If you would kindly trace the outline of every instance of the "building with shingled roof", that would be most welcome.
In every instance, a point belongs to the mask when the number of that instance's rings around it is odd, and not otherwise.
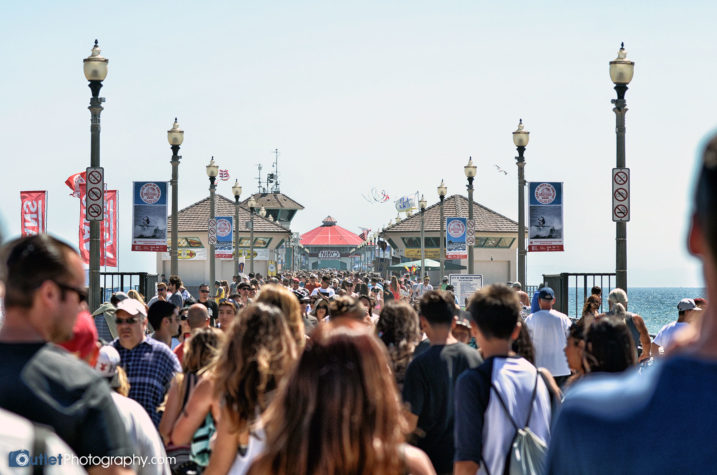
[[[516,280],[517,268],[517,251],[518,223],[474,201],[473,210],[475,226],[474,267],[476,274],[482,274],[484,286],[491,283],[504,283]],[[385,228],[380,234],[399,254],[409,260],[421,259],[421,216],[418,212]],[[424,209],[424,257],[438,261],[440,257],[440,201]],[[444,199],[444,218],[453,217],[461,217],[468,218],[469,202],[467,198],[461,195],[452,195]],[[439,283],[441,279],[438,270],[426,271],[433,283]],[[468,259],[450,261],[467,267]],[[445,247],[445,228],[444,230],[444,249]]]
[[[210,198],[207,197],[179,211],[178,216],[178,228],[179,274],[187,287],[193,287],[203,283],[209,283],[209,263],[208,224],[210,213]],[[254,218],[254,271],[268,276],[269,263],[277,261],[277,248],[282,246],[291,236],[290,230],[269,219],[269,214],[265,218],[255,213]],[[245,205],[239,204],[239,221],[234,227],[239,233],[239,252],[245,262],[245,273],[248,272],[250,255],[250,211]],[[215,194],[215,216],[235,216],[235,201],[219,194]],[[231,281],[234,270],[233,258],[216,259],[215,279]],[[157,274],[170,275],[170,257],[168,253],[157,253]],[[171,242],[171,223],[174,216],[168,218],[167,231],[168,248]]]
[[[329,215],[322,221],[322,225],[301,235],[301,244],[308,254],[308,265],[311,270],[330,268],[341,270],[351,270],[352,252],[364,240],[356,234],[337,225],[337,220]]]

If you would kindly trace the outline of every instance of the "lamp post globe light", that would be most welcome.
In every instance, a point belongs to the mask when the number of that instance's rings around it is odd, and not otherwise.
[[[427,203],[422,194],[420,201],[419,200],[421,223],[421,233],[420,237],[421,241],[421,284],[425,276],[425,237],[424,216],[425,210]]]
[[[444,200],[447,193],[447,188],[444,183],[444,180],[442,179],[440,184],[437,188],[438,195],[440,200],[440,233],[439,237],[440,249],[440,253],[439,257],[440,263],[440,275],[441,283],[443,277],[445,274],[445,233],[444,228],[445,224],[444,211]]]
[[[525,182],[524,169],[525,165],[524,154],[525,149],[529,141],[529,132],[524,130],[522,119],[520,119],[517,130],[513,132],[513,142],[517,148],[518,154],[516,158],[516,162],[518,169],[518,281],[524,286],[527,284],[526,279],[526,268],[525,213],[524,198]]]
[[[216,179],[219,168],[215,163],[213,156],[212,155],[210,163],[206,167],[206,172],[210,182],[209,192],[210,190],[210,221],[215,219],[215,201]],[[215,275],[215,244],[210,241],[209,248],[210,280],[210,286],[212,286],[216,280]]]
[[[617,93],[617,98],[611,101],[614,106],[613,110],[616,116],[616,168],[626,168],[625,149],[625,115],[627,111],[625,95],[634,73],[634,62],[625,59],[627,54],[622,42],[616,59],[610,62],[609,72]],[[616,221],[616,286],[627,291],[627,234],[625,221]]]
[[[172,153],[172,157],[171,161],[172,167],[172,177],[171,181],[172,193],[172,226],[171,233],[172,233],[170,254],[171,262],[170,275],[178,275],[178,181],[178,167],[181,157],[178,153],[184,137],[184,131],[180,129],[176,117],[171,129],[167,131],[168,141],[171,147]]]
[[[464,166],[464,172],[468,182],[467,187],[469,203],[469,211],[468,220],[473,223],[473,194],[474,188],[473,183],[477,172],[477,168],[472,161],[472,157],[469,157],[469,161],[467,165]],[[474,226],[468,226],[467,230],[473,233],[472,240],[473,244],[468,244],[468,274],[474,274],[474,240],[475,230]]]
[[[91,113],[91,167],[100,167],[100,116],[103,109],[102,104],[106,99],[98,97],[102,85],[102,81],[106,78],[108,70],[108,59],[101,56],[97,40],[95,40],[90,56],[83,60],[83,71],[92,94],[89,109]],[[90,251],[89,274],[89,308],[92,313],[101,305],[100,284],[100,225],[101,221],[89,220],[90,226]]]
[[[232,187],[232,192],[234,196],[235,200],[234,232],[234,250],[233,254],[234,260],[234,276],[239,275],[239,239],[238,235],[239,223],[239,200],[242,192],[242,188],[239,184],[236,178],[235,183]]]
[[[250,209],[250,273],[253,274],[254,272],[254,217],[256,205],[257,203],[252,195],[247,203]]]

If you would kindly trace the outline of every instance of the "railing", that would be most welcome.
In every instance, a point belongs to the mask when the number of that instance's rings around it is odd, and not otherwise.
[[[562,273],[551,275],[543,275],[544,282],[553,289],[556,295],[556,302],[555,309],[566,314],[571,317],[580,318],[582,310],[583,304],[590,295],[591,288],[596,285],[600,286],[602,290],[602,299],[601,312],[607,308],[606,299],[615,282],[616,273]]]
[[[155,294],[155,288],[157,281],[157,275],[144,272],[101,272],[100,277],[102,284],[102,301],[105,302],[109,301],[112,293],[120,291],[126,292],[132,289],[136,290],[142,294],[147,300]]]

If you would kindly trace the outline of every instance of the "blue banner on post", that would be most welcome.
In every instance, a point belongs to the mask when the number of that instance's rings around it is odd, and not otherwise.
[[[563,182],[530,182],[529,187],[529,235],[528,252],[541,252],[564,251],[563,230],[563,206],[562,191]]]
[[[133,218],[132,251],[144,251],[167,252],[167,182],[133,182]]]
[[[216,258],[231,259],[233,256],[233,217],[227,217],[223,216],[221,217],[216,217],[217,226],[217,242],[215,250],[215,254]]]
[[[467,218],[453,217],[448,217],[446,220],[446,259],[465,259],[468,257],[466,240],[467,222]]]

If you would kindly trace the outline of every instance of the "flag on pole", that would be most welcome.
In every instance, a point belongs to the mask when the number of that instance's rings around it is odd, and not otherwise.
[[[78,198],[80,198],[80,185],[86,183],[86,173],[84,170],[83,172],[74,174],[69,177],[64,183],[72,190],[71,196]]]
[[[20,191],[21,201],[21,220],[22,236],[34,235],[44,233],[46,233],[46,213],[47,191]]]
[[[226,181],[230,179],[230,175],[228,169],[220,169],[219,173],[219,177],[222,181]]]

